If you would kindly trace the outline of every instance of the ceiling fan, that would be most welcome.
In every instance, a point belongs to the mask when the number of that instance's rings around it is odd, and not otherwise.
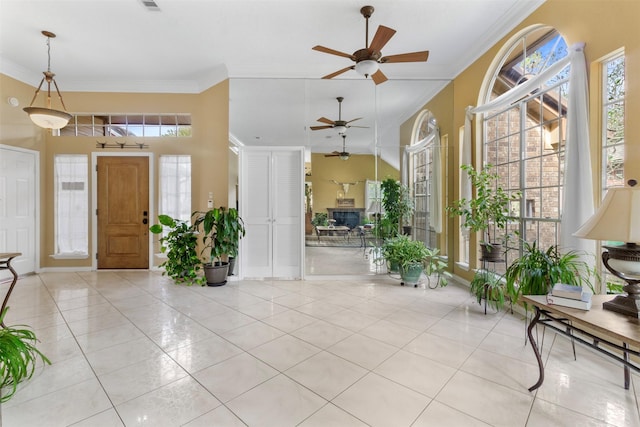
[[[363,126],[353,126],[348,124],[362,118],[358,118],[347,121],[341,120],[341,104],[344,98],[342,97],[336,97],[339,104],[339,113],[338,120],[333,121],[324,117],[317,119],[317,121],[327,124],[322,126],[310,126],[310,130],[320,130],[332,128],[338,131],[339,134],[342,135],[346,132],[346,129],[351,127],[364,128],[368,128]]]
[[[343,141],[343,145],[342,152],[333,151],[333,152],[329,154],[325,154],[325,157],[338,157],[342,160],[347,160],[349,159],[351,154],[348,152],[346,152],[345,143],[346,138],[346,134],[342,134]]]
[[[357,50],[352,54],[348,54],[318,45],[312,48],[314,50],[348,58],[355,62],[355,65],[347,67],[322,77],[324,79],[330,79],[344,73],[344,72],[355,69],[358,73],[366,77],[370,76],[376,85],[386,82],[387,78],[379,68],[379,64],[386,63],[413,62],[423,62],[428,60],[429,51],[423,51],[386,56],[382,56],[381,50],[396,32],[396,31],[390,28],[380,25],[377,30],[370,45],[369,42],[369,19],[374,11],[374,6],[363,6],[359,12],[366,18],[365,48]]]

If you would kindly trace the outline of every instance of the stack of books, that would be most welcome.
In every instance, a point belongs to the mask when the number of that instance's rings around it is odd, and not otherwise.
[[[547,295],[547,303],[551,305],[557,305],[584,310],[589,310],[591,307],[591,297],[593,295],[589,292],[584,292],[582,287],[558,283],[553,286],[551,293]]]

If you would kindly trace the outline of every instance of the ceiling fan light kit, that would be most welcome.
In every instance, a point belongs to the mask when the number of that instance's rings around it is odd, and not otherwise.
[[[355,65],[344,68],[322,77],[324,79],[331,79],[344,73],[350,70],[354,70],[359,74],[372,79],[376,85],[380,84],[388,80],[378,65],[385,63],[416,62],[427,62],[429,51],[423,51],[386,56],[382,56],[381,51],[397,31],[380,24],[370,44],[369,43],[369,19],[374,11],[374,6],[363,6],[360,11],[366,21],[365,38],[365,48],[357,50],[352,54],[350,54],[318,45],[312,48],[317,51],[347,58],[354,62]]]
[[[48,129],[60,129],[67,125],[69,121],[73,116],[67,112],[57,84],[55,80],[55,74],[50,69],[50,39],[57,36],[49,31],[43,30],[42,33],[47,39],[47,46],[48,58],[47,71],[43,72],[44,76],[35,92],[34,96],[29,106],[23,109],[29,116],[34,124],[40,127]],[[40,91],[42,86],[45,81],[47,82],[47,98],[45,107],[32,107]],[[64,111],[51,109],[51,84],[52,82]]]
[[[366,77],[372,75],[378,71],[379,67],[378,63],[374,60],[367,59],[369,60],[364,60],[359,62],[355,65],[355,69],[357,73]]]

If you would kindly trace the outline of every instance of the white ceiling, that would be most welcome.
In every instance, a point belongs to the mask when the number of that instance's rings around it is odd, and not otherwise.
[[[0,0],[0,72],[34,86],[38,84],[46,67],[46,40],[39,31],[48,30],[58,34],[51,42],[51,67],[62,93],[73,91],[99,91],[198,93],[225,78],[230,77],[230,139],[248,145],[304,145],[318,152],[341,151],[341,139],[331,130],[310,132],[309,125],[322,125],[315,120],[323,116],[333,120],[338,118],[337,96],[344,97],[342,119],[349,120],[359,117],[363,119],[353,123],[370,129],[348,129],[347,151],[371,153],[375,144],[391,153],[397,152],[398,126],[486,50],[540,5],[545,0],[371,0],[234,0],[156,0],[160,11],[148,11],[139,0]],[[425,63],[382,64],[381,68],[390,80],[378,86],[350,71],[330,81],[319,77],[353,64],[349,59],[314,51],[312,47],[319,44],[348,54],[365,46],[365,21],[359,11],[365,4],[372,4],[376,9],[370,20],[369,41],[380,24],[398,31],[383,49],[384,56],[429,49],[429,60]]]

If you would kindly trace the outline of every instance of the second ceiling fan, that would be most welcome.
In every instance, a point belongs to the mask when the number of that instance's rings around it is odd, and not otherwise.
[[[334,151],[329,154],[325,154],[325,157],[338,157],[342,160],[347,160],[349,159],[351,154],[348,152],[346,152],[345,144],[346,142],[346,134],[342,134],[343,142],[342,152]]]
[[[334,128],[341,136],[345,133],[347,128],[353,127],[360,128],[368,128],[363,126],[356,126],[350,125],[350,123],[359,120],[363,118],[358,118],[347,121],[342,120],[341,115],[341,105],[344,98],[342,97],[336,97],[339,104],[339,111],[338,120],[333,121],[325,117],[322,117],[316,120],[326,124],[321,126],[310,126],[310,130],[320,130]]]
[[[386,56],[382,56],[381,50],[396,32],[396,31],[390,28],[380,25],[377,30],[370,44],[368,35],[369,19],[374,11],[374,6],[363,6],[360,11],[366,20],[365,44],[365,48],[357,50],[352,54],[346,53],[318,45],[311,49],[351,59],[355,64],[322,77],[324,79],[330,79],[353,69],[366,77],[370,76],[376,85],[384,82],[388,79],[379,68],[379,64],[386,63],[415,62],[423,62],[427,61],[429,55],[429,51],[423,51]]]

